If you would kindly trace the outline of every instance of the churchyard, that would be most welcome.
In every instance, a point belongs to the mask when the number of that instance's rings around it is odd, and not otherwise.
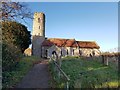
[[[52,81],[53,87],[60,88],[93,88],[118,88],[119,85],[120,87],[120,82],[118,80],[118,55],[114,56],[110,55],[103,55],[103,58],[102,56],[96,57],[69,57],[63,58],[57,61],[55,61],[51,60],[49,65],[49,69],[51,73],[52,79]],[[54,62],[58,63],[59,68],[57,67],[55,63],[52,63]],[[63,74],[60,70],[61,69],[66,75]]]

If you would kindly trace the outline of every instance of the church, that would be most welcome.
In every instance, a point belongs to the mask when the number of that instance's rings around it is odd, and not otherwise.
[[[34,14],[33,26],[32,39],[32,55],[37,56],[43,58],[51,58],[53,54],[54,53],[55,53],[59,56],[61,57],[72,56],[88,56],[86,57],[93,56],[98,56],[100,55],[100,51],[99,48],[100,48],[96,42],[94,41],[78,41],[74,39],[70,39],[58,38],[49,38],[45,37],[45,15],[46,14],[37,12],[35,13]]]

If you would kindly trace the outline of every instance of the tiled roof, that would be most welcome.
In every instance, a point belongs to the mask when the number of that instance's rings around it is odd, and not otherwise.
[[[97,49],[101,48],[97,45],[97,43],[93,41],[75,41],[77,42],[79,47],[82,48],[99,48]]]
[[[57,46],[61,47],[64,46],[65,43],[67,39],[63,39],[55,38],[49,38],[48,40],[53,43]]]
[[[66,47],[72,47],[75,42],[75,39],[67,39],[64,45]]]
[[[88,48],[100,48],[95,42],[85,41],[77,41],[74,39],[68,39],[54,38],[50,38],[46,40],[42,43],[42,46],[50,46],[55,45],[59,47],[75,47]]]
[[[44,43],[43,41],[42,46],[50,46],[54,45],[54,43],[48,40],[44,40]]]
[[[54,38],[50,38],[46,40],[42,43],[42,46],[50,46],[55,45],[59,47],[70,47],[74,44],[75,40],[76,39],[66,39]]]

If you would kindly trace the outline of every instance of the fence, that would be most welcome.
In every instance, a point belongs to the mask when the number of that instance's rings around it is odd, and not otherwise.
[[[58,71],[57,72],[57,73],[59,80],[63,75],[63,77],[66,81],[66,86],[67,90],[69,89],[69,83],[70,79],[69,78],[66,74],[61,68],[61,60],[55,60],[51,59],[54,66],[54,72]]]

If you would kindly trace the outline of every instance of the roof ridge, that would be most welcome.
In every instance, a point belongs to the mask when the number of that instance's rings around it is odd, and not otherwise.
[[[95,42],[96,44],[96,41],[76,41],[79,42]]]
[[[67,40],[65,39],[72,40],[76,40],[74,38],[70,39],[66,38],[47,38],[50,39],[63,39]]]

